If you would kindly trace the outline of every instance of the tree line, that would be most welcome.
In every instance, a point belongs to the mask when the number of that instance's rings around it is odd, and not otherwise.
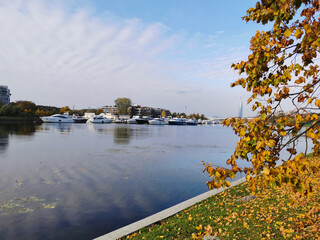
[[[92,112],[98,115],[104,111],[101,108],[97,109],[87,109],[75,110],[71,110],[69,106],[65,106],[60,108],[52,106],[48,106],[38,105],[31,101],[15,101],[17,102],[12,102],[9,104],[4,104],[0,102],[0,116],[26,117],[48,116],[60,113],[62,114],[68,112],[71,114],[84,115],[86,111],[87,112]]]
[[[62,114],[67,112],[70,114],[75,114],[81,116],[88,112],[94,113],[98,115],[104,112],[102,108],[94,109],[88,109],[72,110],[69,106],[65,106],[60,108],[52,106],[35,105],[37,104],[33,103],[35,102],[24,100],[13,102],[7,105],[0,102],[0,116],[28,117],[47,116],[60,113]],[[115,105],[118,109],[118,113],[121,115],[125,115],[128,114],[128,109],[132,106],[132,102],[130,98],[117,98],[115,101]],[[161,113],[162,117],[170,116],[175,117],[181,117],[191,119],[197,119],[205,120],[207,119],[204,114],[194,113],[187,115],[185,113],[173,112],[168,114],[167,115],[165,111]]]

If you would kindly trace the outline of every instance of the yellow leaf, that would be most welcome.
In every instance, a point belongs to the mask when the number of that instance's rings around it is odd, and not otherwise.
[[[263,146],[263,142],[262,141],[258,141],[257,144],[256,149],[258,150]]]
[[[289,29],[287,29],[284,33],[285,38],[286,37],[289,37],[291,35],[292,31]]]
[[[281,131],[280,134],[281,136],[285,136],[287,133],[286,131]]]
[[[200,225],[196,227],[197,230],[201,230],[202,229],[202,225]]]
[[[244,221],[243,226],[248,229],[249,227],[247,223],[245,222]]]
[[[265,141],[266,145],[271,148],[273,148],[275,146],[276,142],[276,141],[272,139],[268,141]]]
[[[301,29],[297,29],[295,32],[294,36],[298,39],[302,36],[303,32]]]
[[[305,78],[303,77],[299,77],[295,82],[296,84],[300,84],[305,82]]]
[[[240,131],[239,137],[240,136],[244,136],[246,133],[245,128],[242,128]]]
[[[263,170],[263,174],[268,175],[269,175],[270,171],[270,169],[268,168],[264,168]]]

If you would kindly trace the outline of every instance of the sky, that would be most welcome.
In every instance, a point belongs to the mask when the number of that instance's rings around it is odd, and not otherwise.
[[[247,59],[250,39],[261,26],[254,23],[247,23],[241,19],[249,8],[255,6],[255,0],[231,0],[227,1],[209,0],[82,0],[0,0],[0,85],[7,85],[11,91],[11,101],[24,100],[32,101],[39,105],[66,106],[77,109],[86,108],[95,108],[114,104],[114,100],[119,97],[129,97],[135,105],[165,108],[173,112],[199,113],[208,116],[230,117],[237,116],[241,97],[245,100],[249,96],[242,87],[230,88],[230,84],[240,76],[231,68],[231,64]],[[244,117],[253,115],[248,106],[244,105]]]

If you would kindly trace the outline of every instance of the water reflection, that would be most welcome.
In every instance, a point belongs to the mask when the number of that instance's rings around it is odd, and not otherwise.
[[[88,128],[90,132],[97,132],[97,133],[106,135],[113,136],[113,141],[115,144],[122,145],[126,145],[130,144],[130,140],[133,139],[137,139],[147,137],[150,135],[149,126],[141,125],[131,125],[99,124],[87,124],[87,128]],[[152,126],[155,128],[157,127]]]
[[[114,143],[119,144],[128,144],[130,143],[130,139],[132,135],[132,129],[125,127],[116,127],[114,130]]]
[[[32,136],[33,136],[36,129],[34,124],[18,123],[0,123],[0,152],[4,152],[7,148],[9,144],[9,135]]]
[[[9,134],[5,134],[0,131],[0,152],[4,152],[8,146],[9,142],[9,137],[8,139]]]
[[[232,152],[236,139],[232,131],[224,128],[206,128],[201,126],[194,128],[169,126],[165,126],[98,124],[43,124],[36,127],[36,133],[31,141],[21,141],[21,135],[10,138],[10,145],[5,154],[1,154],[0,171],[0,209],[2,203],[9,203],[14,206],[21,205],[21,201],[28,202],[23,209],[19,209],[13,214],[0,214],[0,239],[91,239],[150,215],[203,192],[207,190],[206,182],[207,176],[202,173],[203,167],[201,161],[211,162],[215,159],[225,162]],[[24,213],[17,213],[25,209],[31,211]],[[6,131],[5,138],[11,137]]]
[[[37,127],[37,130],[45,131],[49,131],[56,130],[60,132],[62,134],[67,134],[71,133],[73,126],[73,124],[69,123],[43,123]]]

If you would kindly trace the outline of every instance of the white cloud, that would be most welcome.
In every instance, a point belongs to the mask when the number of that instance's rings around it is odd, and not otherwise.
[[[208,36],[199,33],[189,36],[184,32],[176,32],[161,23],[148,24],[138,19],[122,19],[106,14],[104,19],[94,15],[90,9],[85,8],[69,9],[62,1],[56,1],[49,3],[45,1],[29,0],[31,1],[5,1],[0,3],[0,62],[1,84],[7,84],[12,92],[12,100],[31,100],[39,104],[62,106],[67,105],[79,108],[90,106],[97,107],[108,104],[113,104],[114,99],[118,97],[130,97],[135,103],[157,107],[166,107],[173,111],[183,111],[186,104],[191,112],[202,112],[209,115],[228,115],[235,111],[239,105],[234,106],[235,97],[233,90],[229,89],[230,80],[234,80],[235,75],[230,68],[230,62],[242,56],[243,51],[229,53],[225,51],[226,46],[216,41],[225,33],[221,32]],[[229,94],[233,97],[232,103],[223,107],[216,106],[216,102]],[[226,105],[231,100],[227,98]]]

